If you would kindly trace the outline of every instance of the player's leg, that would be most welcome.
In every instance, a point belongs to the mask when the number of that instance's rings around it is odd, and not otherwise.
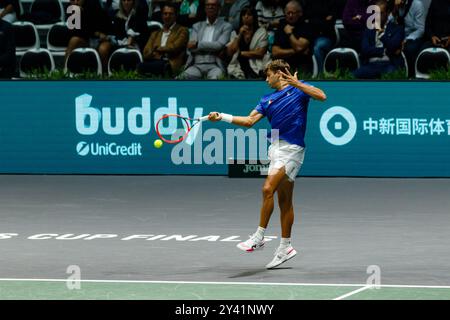
[[[270,263],[265,266],[268,268],[273,268],[287,261],[295,256],[297,252],[291,245],[291,231],[294,220],[293,197],[294,181],[291,181],[286,175],[277,190],[278,198],[278,202],[280,209],[281,235],[281,241],[279,247],[276,249],[274,258]]]
[[[267,228],[270,218],[274,208],[274,195],[281,183],[286,177],[285,173],[285,169],[283,166],[282,168],[274,170],[267,177],[263,186],[262,191],[263,198],[262,205],[260,213],[260,222],[259,226],[263,228]]]
[[[244,251],[251,252],[264,246],[264,233],[269,221],[274,208],[274,195],[281,182],[285,177],[285,171],[283,167],[279,169],[273,169],[267,177],[263,186],[262,191],[263,199],[261,208],[260,213],[260,221],[259,226],[254,234],[246,241],[242,242],[237,245],[238,248]]]
[[[293,199],[294,182],[285,177],[281,183],[277,191],[278,197],[278,202],[280,210],[281,234],[282,238],[291,238],[291,231],[294,220]]]

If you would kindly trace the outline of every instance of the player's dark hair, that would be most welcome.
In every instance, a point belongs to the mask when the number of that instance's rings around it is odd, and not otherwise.
[[[264,70],[264,72],[266,75],[269,70],[273,72],[281,71],[285,72],[290,71],[290,65],[285,61],[281,59],[276,59],[267,64]]]

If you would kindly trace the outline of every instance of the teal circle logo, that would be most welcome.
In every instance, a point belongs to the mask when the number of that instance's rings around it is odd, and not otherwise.
[[[344,145],[352,141],[356,133],[357,127],[357,123],[355,118],[352,112],[344,107],[338,106],[334,106],[324,112],[320,120],[320,131],[325,140],[331,144],[338,146]]]

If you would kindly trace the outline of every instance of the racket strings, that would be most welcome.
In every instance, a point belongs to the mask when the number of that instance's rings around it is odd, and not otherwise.
[[[156,125],[156,130],[157,134],[161,139],[162,140],[167,143],[172,144],[178,143],[184,140],[188,135],[193,126],[196,124],[195,119],[193,119],[185,117],[175,114],[167,114],[165,115],[159,119]],[[183,129],[181,129],[177,126],[178,129],[174,132],[172,133],[172,137],[178,132],[180,132],[180,130],[184,131],[184,134],[178,139],[169,138],[165,138],[161,131],[161,129],[164,123],[165,120],[166,122],[169,118],[170,117],[176,118],[182,120],[181,122]],[[192,127],[189,123],[189,121],[193,121]]]

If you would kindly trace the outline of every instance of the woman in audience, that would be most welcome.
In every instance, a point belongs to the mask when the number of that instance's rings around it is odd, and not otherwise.
[[[231,35],[231,40],[226,47],[228,56],[232,57],[227,69],[229,76],[240,79],[248,78],[261,78],[264,67],[270,61],[270,57],[267,51],[268,45],[268,37],[266,29],[262,27],[258,27],[258,18],[256,10],[249,6],[244,6],[240,14],[239,32],[233,31]]]
[[[142,16],[137,15],[137,10],[138,0],[120,0],[119,8],[116,12],[113,19],[113,32],[114,38],[113,45],[120,47],[124,47],[137,49],[141,48],[144,41],[146,41],[147,29],[147,25],[146,20],[142,18]]]

